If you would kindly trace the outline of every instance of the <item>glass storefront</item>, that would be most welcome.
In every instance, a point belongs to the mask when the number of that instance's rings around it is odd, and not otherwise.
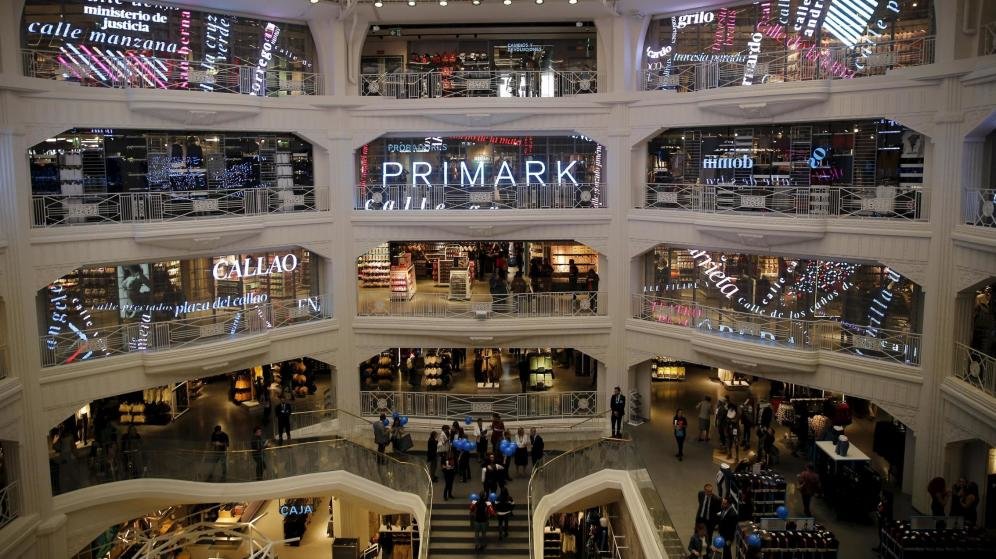
[[[32,193],[72,195],[106,193],[183,191],[260,188],[290,189],[297,186],[313,186],[312,145],[291,134],[267,134],[219,132],[94,129],[73,129],[36,144],[28,152],[30,165]]]
[[[366,210],[516,209],[544,208],[603,207],[602,185],[605,150],[600,144],[582,136],[451,136],[447,137],[383,137],[363,146],[357,153],[357,175],[359,179],[355,209]]]
[[[21,22],[21,46],[26,52],[25,72],[31,75],[92,85],[117,85],[127,83],[142,87],[207,91],[233,91],[257,95],[298,94],[301,72],[313,72],[317,51],[308,26],[213,12],[201,12],[167,5],[131,2],[96,2],[81,0],[27,0]]]
[[[714,252],[659,245],[644,256],[643,291],[646,295],[711,307],[729,309],[765,317],[800,319],[831,319],[854,325],[902,331],[920,332],[922,325],[923,292],[920,286],[888,267],[828,260],[801,259],[773,256]],[[695,310],[690,308],[677,314],[693,319]]]

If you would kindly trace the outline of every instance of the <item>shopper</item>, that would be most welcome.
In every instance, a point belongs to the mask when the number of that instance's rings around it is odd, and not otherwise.
[[[250,446],[252,452],[252,456],[255,466],[256,481],[262,480],[264,476],[265,466],[263,451],[267,446],[267,442],[263,437],[263,428],[260,426],[255,426]]]
[[[696,514],[695,520],[696,524],[702,524],[705,528],[710,541],[713,535],[718,514],[720,510],[721,503],[718,497],[714,493],[714,488],[712,484],[706,484],[698,494]]]
[[[779,452],[775,445],[776,437],[774,428],[769,426],[761,429],[758,442],[758,453],[765,467],[770,467],[779,463]]]
[[[493,413],[490,428],[492,449],[497,449],[500,442],[504,439],[505,433],[505,426],[498,413]]]
[[[737,407],[728,401],[724,430],[725,448],[728,458],[734,458],[739,459],[739,420]]]
[[[390,435],[386,423],[387,421],[385,413],[380,413],[379,420],[373,423],[374,441],[377,446],[377,456],[379,465],[384,463],[384,454],[387,446],[390,442]]]
[[[592,313],[597,313],[597,300],[599,285],[599,277],[593,266],[589,268],[586,277],[586,289],[589,294],[590,305]]]
[[[529,388],[529,384],[530,372],[528,358],[524,357],[517,362],[517,368],[519,376],[521,393],[526,393]]]
[[[735,543],[735,538],[737,527],[739,521],[737,508],[733,506],[730,497],[724,497],[721,501],[721,507],[717,521],[717,530],[727,543],[722,549],[723,559],[732,559],[732,549]]]
[[[292,405],[281,395],[276,411],[276,414],[278,426],[278,442],[282,445],[285,432],[289,443],[291,439],[291,425]]]
[[[530,429],[530,447],[531,451],[532,467],[534,471],[538,465],[542,462],[544,455],[544,439],[538,434],[537,429],[534,427]]]
[[[568,266],[569,270],[568,274],[569,286],[569,291],[576,292],[578,289],[580,272],[578,267],[576,264],[574,259],[569,259]]]
[[[944,516],[948,501],[950,497],[950,493],[946,486],[946,481],[941,477],[934,477],[928,484],[927,488],[930,498],[930,505],[931,515],[936,516]]]
[[[488,455],[488,459],[485,465],[482,469],[482,483],[486,494],[498,491],[499,487],[504,487],[505,481],[505,472],[503,467],[496,459],[495,455],[492,453]]]
[[[699,442],[709,441],[710,421],[712,410],[712,404],[710,396],[704,396],[703,400],[699,402],[696,406],[698,413]]]
[[[749,395],[740,408],[739,414],[740,424],[739,428],[741,437],[740,443],[743,449],[750,449],[751,433],[754,427],[755,419],[755,406],[752,398]]]
[[[476,449],[479,463],[483,464],[486,458],[488,445],[488,434],[487,430],[483,425],[483,419],[478,417],[474,426],[473,433],[476,443],[477,448]]]
[[[960,517],[964,515],[964,511],[962,505],[962,499],[968,481],[963,477],[957,480],[951,487],[950,508],[949,516],[956,517]]]
[[[438,432],[434,430],[430,433],[427,443],[426,459],[431,479],[433,483],[439,480],[437,479],[436,473],[438,458]]]
[[[230,442],[228,434],[223,431],[221,425],[216,425],[210,437],[210,447],[213,454],[213,461],[206,481],[212,481],[215,469],[220,463],[221,469],[221,482],[225,482],[227,478],[227,471],[228,467],[227,452]]]
[[[475,551],[480,551],[486,549],[487,539],[487,531],[490,518],[496,514],[490,502],[487,501],[485,496],[481,496],[480,498],[472,502],[470,509],[471,511],[471,519],[474,527],[475,547]]]
[[[695,527],[695,533],[691,538],[688,545],[688,559],[693,559],[706,558],[710,557],[710,552],[711,544],[709,541],[705,524],[701,523],[697,523]]]
[[[507,489],[503,489],[495,504],[495,508],[498,524],[498,539],[501,540],[508,537],[509,533],[508,528],[514,506],[514,502]]]
[[[810,504],[813,496],[817,494],[820,490],[820,476],[816,473],[812,464],[807,464],[804,469],[797,477],[797,486],[803,502],[804,515],[808,518],[812,516]]]
[[[514,459],[517,475],[525,477],[526,471],[528,467],[529,457],[529,439],[523,427],[519,427],[513,441],[516,445],[516,450]]]
[[[130,478],[140,477],[143,470],[142,451],[142,442],[141,437],[134,425],[131,425],[126,432],[121,438],[121,449],[125,464],[125,473]]]
[[[727,445],[726,436],[726,427],[727,415],[726,402],[723,398],[717,401],[715,417],[715,422],[719,438],[720,446],[725,450]]]
[[[973,481],[966,485],[961,498],[961,506],[966,525],[971,526],[976,526],[978,521],[979,489],[978,484]]]
[[[452,451],[443,452],[442,470],[445,484],[443,494],[444,500],[448,500],[454,498],[453,493],[453,487],[456,475],[457,466],[455,457]]]
[[[673,418],[673,423],[674,435],[676,442],[678,451],[676,455],[679,461],[683,461],[683,449],[687,433],[688,422],[684,415],[683,410],[679,408],[676,412]]]
[[[612,437],[622,437],[622,420],[625,413],[625,406],[626,398],[621,393],[620,386],[615,386],[610,401],[611,423]]]
[[[471,453],[465,449],[460,449],[457,458],[458,475],[460,475],[462,483],[465,483],[469,481],[471,477],[470,463]],[[463,438],[461,433],[461,438]]]
[[[504,475],[499,485],[503,488],[505,487],[505,482],[509,482],[513,480],[511,476],[512,468],[514,460],[514,455],[508,455],[501,453],[497,458],[499,464],[502,466]],[[512,434],[509,432],[505,432],[504,441],[509,444],[513,443]]]

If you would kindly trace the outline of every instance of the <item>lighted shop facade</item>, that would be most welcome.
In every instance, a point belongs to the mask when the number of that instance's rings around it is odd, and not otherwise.
[[[727,85],[750,85],[817,77],[848,79],[872,73],[877,69],[902,65],[904,58],[924,46],[916,41],[934,35],[933,4],[930,0],[861,0],[853,2],[794,0],[781,0],[738,4],[724,7],[656,17],[651,22],[647,32],[642,60],[648,89],[673,89],[682,85],[681,68],[693,65],[709,65],[714,66],[713,81]],[[705,85],[700,83],[686,87],[701,88]]]
[[[137,2],[97,2],[81,0],[28,0],[22,13],[21,28],[21,47],[29,52],[31,64],[35,69],[55,68],[54,76],[68,81],[106,83],[136,82],[145,87],[207,91],[221,90],[263,95],[282,89],[281,81],[295,81],[295,72],[313,72],[316,48],[307,26],[234,15],[221,12],[204,12],[160,4]],[[235,72],[227,71],[232,64],[241,66]],[[281,75],[271,70],[287,72]]]
[[[224,323],[241,311],[263,309],[270,305],[319,311],[322,304],[318,291],[318,257],[303,249],[289,249],[279,251],[136,263],[106,264],[78,268],[37,292],[37,300],[44,358],[48,364],[66,363],[109,355],[123,350],[142,350],[157,323],[192,321],[222,317]],[[269,320],[268,314],[261,310],[257,314],[247,313],[243,320]],[[191,334],[205,325],[197,323],[190,328]],[[239,328],[238,323],[231,323],[232,330]]]

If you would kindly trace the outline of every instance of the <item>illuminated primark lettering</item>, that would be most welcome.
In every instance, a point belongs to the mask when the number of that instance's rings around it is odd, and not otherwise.
[[[272,57],[272,50],[280,33],[280,28],[272,23],[267,23],[265,28],[262,48],[253,77],[251,91],[251,95],[265,95],[263,88],[265,83],[266,73],[266,69]]]
[[[702,250],[695,250],[689,249],[688,252],[692,257],[697,266],[702,268],[707,278],[713,282],[713,286],[717,288],[726,298],[731,299],[739,290],[738,286],[731,282],[731,278],[727,277],[721,269],[725,262],[726,256],[721,256],[721,262],[713,262],[712,257]]]
[[[269,266],[266,265],[266,257],[262,256],[258,257],[254,260],[250,258],[246,258],[241,262],[230,263],[225,260],[220,260],[213,266],[213,275],[216,280],[234,279],[263,276],[293,271],[298,266],[298,260],[295,254],[291,253],[279,257],[275,256]],[[255,262],[255,268],[252,267]]]
[[[751,35],[751,40],[747,43],[749,52],[745,66],[742,84],[746,86],[753,85],[759,56],[761,49],[761,42],[763,38],[763,33],[756,32]]]
[[[754,159],[746,154],[739,157],[722,157],[711,155],[702,160],[702,169],[749,169],[754,167]]]
[[[507,161],[502,161],[493,177],[486,177],[484,163],[480,161],[469,167],[465,161],[459,162],[459,187],[485,186],[487,182],[496,187],[504,183],[513,187],[522,182],[528,187],[534,183],[541,186],[551,182],[558,184],[579,184],[572,172],[577,160],[566,162],[556,161],[556,181],[551,181],[552,177],[547,174],[555,172],[542,161],[529,159],[525,164],[525,176],[516,177]],[[423,161],[412,161],[409,167],[412,185],[423,184],[431,187],[434,170],[432,163]],[[392,179],[401,178],[406,168],[401,162],[387,161],[382,164],[382,186],[386,187]],[[450,170],[448,162],[444,162],[438,167],[439,173],[436,184],[441,184],[445,187],[449,185]],[[546,176],[547,180],[542,179]]]

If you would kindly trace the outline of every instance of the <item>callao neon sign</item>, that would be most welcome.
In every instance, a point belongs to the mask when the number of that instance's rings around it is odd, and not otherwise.
[[[226,260],[220,260],[213,265],[213,277],[217,280],[235,279],[264,276],[293,271],[298,265],[298,259],[295,254],[291,253],[281,256],[275,256],[267,266],[266,257],[262,256],[258,257],[254,260],[246,257],[243,261],[230,262]]]

